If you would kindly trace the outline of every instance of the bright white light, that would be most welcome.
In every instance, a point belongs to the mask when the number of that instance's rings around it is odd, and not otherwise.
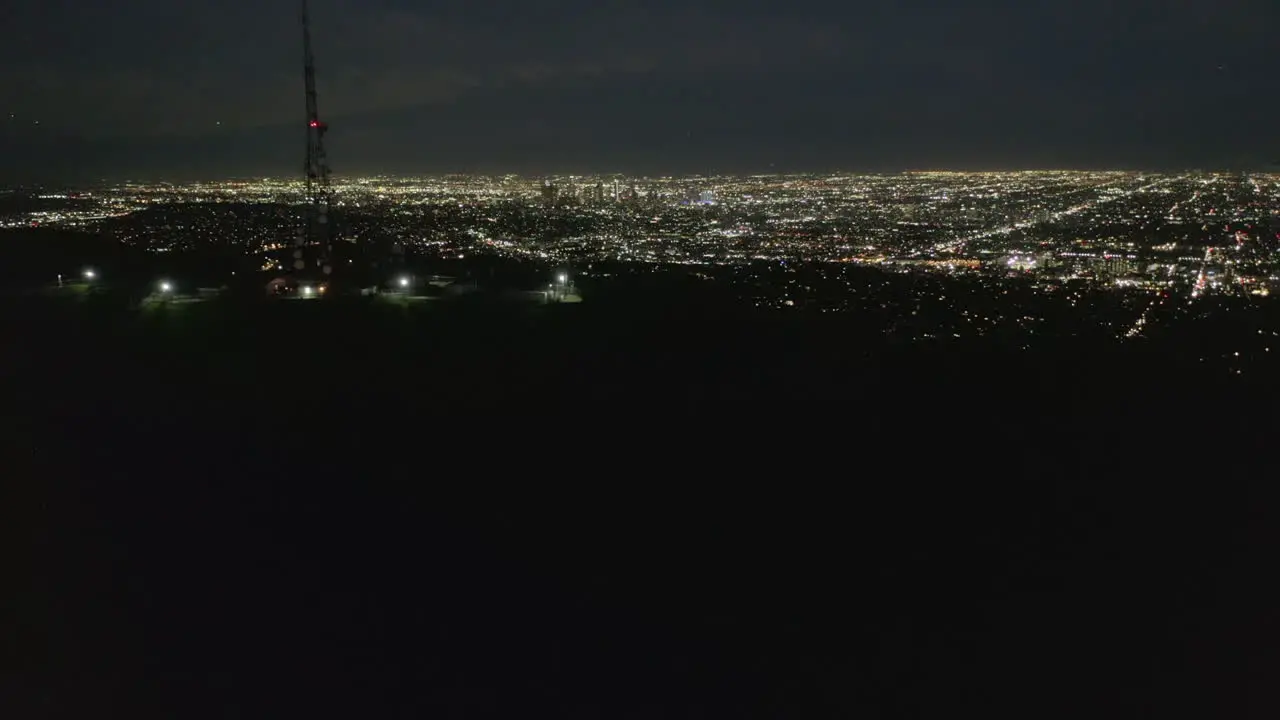
[[[304,286],[301,288],[303,296],[311,296],[313,291],[310,286]]]
[[[86,269],[83,274],[85,278],[91,280],[95,278],[96,274],[94,270],[90,269]]]
[[[166,281],[162,281],[159,286],[161,292],[167,293],[172,290],[172,286],[170,282]]]
[[[407,288],[410,283],[409,277],[400,277],[399,282],[400,286]]]
[[[562,284],[566,283],[567,281],[567,275],[561,273],[558,277],[558,281]]]

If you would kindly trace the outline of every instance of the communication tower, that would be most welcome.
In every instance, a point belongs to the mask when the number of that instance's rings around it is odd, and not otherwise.
[[[332,242],[330,170],[323,140],[329,126],[319,117],[315,79],[315,66],[311,39],[308,0],[301,0],[301,17],[303,37],[306,114],[306,138],[305,179],[306,205],[304,224],[299,230],[293,253],[293,268],[298,275],[314,272],[327,276],[333,272],[333,246]]]

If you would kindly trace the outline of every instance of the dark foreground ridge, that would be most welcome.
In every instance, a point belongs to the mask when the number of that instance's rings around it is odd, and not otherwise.
[[[1150,342],[1086,346],[1066,340],[1026,350],[993,343],[903,344],[858,331],[845,316],[751,311],[676,297],[552,306],[447,303],[232,301],[134,307],[106,296],[4,300],[7,491],[18,514],[22,671],[5,681],[23,716],[592,718],[919,717],[974,711],[1005,716],[1198,716],[1266,711],[1266,648],[1275,646],[1262,584],[1275,536],[1256,518],[1269,504],[1274,396],[1265,364],[1239,376],[1192,353],[1204,328]]]

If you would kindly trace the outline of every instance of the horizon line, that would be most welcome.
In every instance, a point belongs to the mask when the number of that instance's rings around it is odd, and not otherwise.
[[[1060,168],[1046,167],[1040,168],[968,169],[939,167],[873,171],[853,170],[764,172],[759,171],[674,173],[670,174],[630,173],[623,171],[565,172],[558,171],[534,173],[521,172],[441,171],[417,173],[392,172],[354,173],[331,177],[332,181],[375,179],[392,179],[407,180],[460,178],[557,179],[622,177],[640,180],[659,180],[709,178],[826,177],[880,177],[910,175],[1081,174],[1139,174],[1180,175],[1249,174],[1280,175],[1280,168],[1251,170],[1205,167],[1187,168],[1178,170],[1128,167]],[[0,188],[15,189],[31,186],[52,185],[125,184],[143,183],[183,185],[201,183],[258,182],[302,182],[303,178],[291,175],[249,173],[196,179],[171,177],[126,177],[85,179],[9,181],[0,182]]]

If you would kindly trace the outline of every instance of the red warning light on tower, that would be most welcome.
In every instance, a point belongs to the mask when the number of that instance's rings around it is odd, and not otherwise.
[[[318,120],[313,120],[309,122],[309,126],[313,128],[318,128],[320,124]]]

